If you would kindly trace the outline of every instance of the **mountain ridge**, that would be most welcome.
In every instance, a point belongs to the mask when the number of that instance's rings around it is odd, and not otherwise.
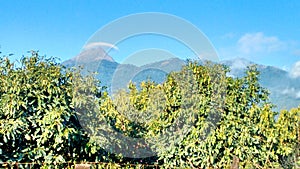
[[[84,51],[77,56],[62,63],[68,67],[81,65],[87,68],[91,72],[98,72],[96,78],[100,80],[103,86],[107,86],[109,90],[114,91],[127,87],[128,82],[131,81],[138,83],[144,80],[152,80],[161,83],[168,73],[172,71],[179,71],[186,61],[176,58],[170,58],[166,60],[158,61],[141,66],[137,66],[132,64],[121,64],[117,62],[103,50],[98,51],[92,50],[90,52]],[[300,103],[300,78],[292,78],[287,71],[281,69],[276,67],[257,64],[244,58],[235,58],[237,59],[223,60],[218,63],[226,65],[232,70],[228,74],[233,77],[240,77],[244,76],[245,71],[248,65],[256,64],[257,68],[260,73],[259,77],[259,81],[262,86],[270,91],[270,100],[277,106],[276,110],[283,109],[289,109],[293,107],[297,107]]]

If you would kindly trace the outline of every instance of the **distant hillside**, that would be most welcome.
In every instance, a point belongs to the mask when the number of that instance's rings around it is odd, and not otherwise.
[[[300,78],[294,78],[290,77],[288,72],[278,68],[271,66],[257,65],[260,72],[259,80],[261,85],[266,88],[270,91],[270,98],[273,103],[277,106],[276,110],[283,109],[289,109],[293,107],[298,107],[300,104]],[[243,76],[245,71],[246,67],[254,63],[242,58],[238,58],[236,59],[222,61],[223,64],[228,65],[231,69],[230,75],[232,76],[239,77]]]
[[[86,50],[82,52],[77,56],[62,63],[67,67],[80,66],[84,67],[83,71],[84,73],[91,72],[96,72],[98,73],[96,77],[101,81],[101,84],[108,87],[109,91],[116,91],[123,88],[127,87],[129,82],[131,81],[137,84],[143,81],[150,80],[159,83],[163,82],[167,74],[173,71],[179,71],[186,62],[177,58],[171,58],[166,60],[154,62],[149,64],[144,65],[139,67],[131,64],[120,64],[116,62],[101,48],[94,48],[91,50]]]
[[[139,67],[131,64],[120,64],[116,62],[100,48],[96,48],[84,51],[77,56],[62,63],[68,67],[82,65],[85,69],[85,71],[98,72],[97,78],[100,80],[102,85],[107,86],[110,92],[116,91],[127,87],[129,81],[139,84],[141,81],[150,80],[160,83],[164,81],[166,75],[172,71],[180,70],[181,68],[186,62],[177,58],[173,58],[166,60],[156,62]],[[270,66],[257,65],[260,72],[260,82],[263,87],[269,89],[271,101],[277,106],[276,110],[283,109],[289,109],[293,107],[297,107],[300,103],[300,78],[294,78],[290,77],[288,72],[278,68]],[[223,61],[219,62],[230,67],[232,69],[228,76],[239,77],[244,76],[245,69],[250,65],[254,63],[242,58],[235,59]]]
[[[124,64],[120,64],[115,71],[112,82],[112,90],[114,90],[115,91],[126,87],[129,81],[131,81],[137,84],[141,83],[140,82],[149,80],[153,81],[157,83],[162,83],[165,79],[167,74],[171,72],[172,71],[177,71],[181,69],[181,68],[185,63],[185,62],[177,58],[172,58],[165,60],[156,62],[138,67],[134,65]]]
[[[98,73],[96,77],[96,78],[100,80],[102,85],[107,86],[109,86],[112,79],[112,77],[119,64],[100,47],[96,47],[86,50],[84,50],[77,56],[73,58],[63,62],[63,64],[67,67],[81,66],[84,68],[83,71],[84,73],[91,72],[96,72]]]

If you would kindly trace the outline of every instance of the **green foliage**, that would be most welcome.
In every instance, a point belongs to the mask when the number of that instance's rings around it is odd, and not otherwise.
[[[84,148],[89,140],[79,124],[74,110],[73,99],[74,88],[73,83],[74,74],[65,70],[61,65],[57,64],[53,58],[47,59],[38,55],[36,52],[32,52],[32,57],[23,57],[18,68],[6,58],[1,58],[0,63],[0,150],[0,161],[5,161],[47,163],[59,163],[69,161],[74,161],[81,160],[85,156]]]
[[[130,134],[133,129],[147,140],[146,145],[150,145],[157,154],[160,161],[165,167],[196,168],[229,168],[235,156],[239,159],[239,165],[244,168],[256,168],[289,167],[295,164],[298,156],[294,153],[299,146],[299,142],[296,138],[299,130],[299,110],[284,111],[276,122],[275,120],[276,112],[272,111],[273,106],[268,100],[268,92],[258,84],[258,77],[259,73],[254,66],[249,67],[244,78],[232,78],[226,76],[228,69],[220,65],[209,63],[203,66],[194,63],[190,63],[180,71],[171,73],[162,85],[157,85],[151,82],[142,83],[139,91],[134,84],[130,84],[128,92],[123,91],[119,93],[111,103],[118,109],[118,115],[114,115],[117,128],[129,136],[137,136]],[[137,126],[132,125],[132,121],[137,122],[144,129],[141,133]],[[289,165],[285,162],[290,159]]]
[[[279,156],[279,160],[284,166],[289,167],[293,166],[296,163],[299,168],[300,164],[300,107],[292,109],[290,111],[282,110],[278,119],[278,121],[276,125],[277,138],[276,139],[278,147],[277,152],[277,153],[281,155]]]
[[[156,84],[150,81],[143,82],[137,87],[135,83],[130,83],[127,90],[121,90],[111,96],[106,92],[94,75],[82,76],[79,69],[69,70],[56,63],[54,59],[47,59],[33,52],[31,57],[24,57],[18,68],[6,58],[0,58],[0,161],[7,162],[37,162],[41,168],[43,164],[56,164],[60,167],[68,167],[62,162],[71,162],[96,161],[109,162],[110,167],[119,167],[116,163],[126,164],[130,163],[143,164],[158,164],[168,168],[229,168],[234,158],[238,159],[238,165],[243,168],[291,168],[300,163],[300,107],[289,111],[285,110],[281,111],[276,121],[275,117],[278,113],[272,110],[273,106],[268,99],[268,92],[258,84],[259,73],[254,66],[249,67],[244,78],[234,78],[226,76],[228,69],[222,65],[210,63],[200,65],[196,62],[190,62],[178,72],[172,72],[162,84]],[[148,151],[155,152],[156,156],[148,157],[139,157]],[[138,138],[144,140],[139,142],[132,142],[132,138]],[[136,158],[131,158],[127,155],[136,153]],[[108,167],[106,163],[98,167]],[[123,150],[119,154],[117,150]]]

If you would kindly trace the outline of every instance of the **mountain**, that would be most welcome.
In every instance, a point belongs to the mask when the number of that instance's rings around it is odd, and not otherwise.
[[[100,80],[102,85],[108,87],[109,92],[113,92],[122,89],[127,88],[129,82],[131,81],[137,84],[143,81],[150,80],[160,83],[164,81],[167,74],[173,71],[179,71],[186,62],[177,58],[171,58],[166,60],[158,61],[144,65],[139,67],[131,64],[120,64],[114,61],[112,57],[107,54],[100,46],[95,48],[89,49],[83,51],[77,56],[71,59],[65,61],[61,63],[67,67],[72,67],[83,66],[83,74],[87,74],[89,72],[97,72],[96,78]]]
[[[186,62],[177,58],[172,58],[147,64],[139,67],[131,64],[119,64],[101,48],[99,47],[82,51],[78,56],[64,62],[63,63],[66,67],[78,66],[80,65],[84,67],[84,73],[91,72],[98,72],[96,77],[100,80],[102,85],[108,87],[108,91],[112,93],[122,88],[126,88],[129,82],[131,81],[138,84],[142,81],[151,80],[157,83],[163,82],[167,74],[173,71],[178,71]],[[300,103],[300,78],[292,78],[287,71],[275,67],[256,64],[258,69],[260,72],[259,81],[261,85],[270,91],[270,100],[277,106],[274,110],[289,109],[293,107],[297,107]],[[229,66],[231,70],[227,75],[234,77],[242,77],[247,67],[255,63],[242,58],[237,58],[223,61],[219,63]]]
[[[300,106],[300,78],[295,78],[291,77],[287,71],[272,66],[268,66],[256,64],[258,69],[260,73],[259,77],[259,81],[261,85],[269,90],[270,94],[270,98],[271,102],[277,106],[274,110],[288,109]],[[255,64],[255,63],[242,58],[238,58],[236,59],[228,60],[220,62],[230,67],[231,71],[228,75],[235,77],[239,77],[244,76],[244,73],[248,65]]]
[[[109,85],[113,75],[119,64],[115,62],[113,58],[106,53],[103,48],[99,47],[95,47],[83,50],[80,54],[71,59],[64,61],[65,62],[61,63],[67,67],[76,67],[80,66],[83,67],[83,74],[87,74],[89,72],[97,72],[96,78],[100,80],[102,85],[104,86],[108,86]]]
[[[92,48],[84,49],[79,55],[71,59],[64,62],[64,64],[71,64],[76,62],[78,63],[82,63],[97,62],[103,60],[105,60],[111,62],[115,62],[113,58],[107,54],[103,48],[99,47],[94,47]]]
[[[230,67],[230,73],[227,74],[230,76],[236,77],[240,77],[244,76],[244,73],[247,67],[248,66],[256,63],[247,60],[243,58],[236,58],[236,59],[220,61],[220,63],[225,65],[229,67]]]
[[[162,83],[165,79],[168,73],[172,71],[179,71],[181,68],[185,63],[184,61],[177,58],[171,58],[169,59],[155,62],[151,63],[138,67],[134,65],[126,64],[120,64],[115,71],[115,73],[112,82],[112,90],[115,91],[126,87],[129,81],[131,81],[137,84],[141,83],[140,82],[149,80],[153,81],[157,83]]]

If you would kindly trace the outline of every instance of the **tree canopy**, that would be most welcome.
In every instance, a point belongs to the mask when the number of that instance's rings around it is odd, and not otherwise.
[[[179,72],[171,72],[161,85],[151,81],[145,81],[138,84],[130,83],[127,89],[121,90],[113,94],[109,94],[93,74],[87,76],[81,75],[80,69],[74,69],[66,68],[51,58],[42,57],[36,52],[32,52],[31,56],[22,58],[18,67],[7,58],[3,56],[0,60],[0,162],[35,162],[42,166],[54,165],[64,167],[64,162],[96,161],[118,163],[157,164],[162,167],[173,168],[227,168],[231,166],[234,159],[238,159],[238,165],[243,168],[289,168],[299,166],[300,128],[300,107],[289,110],[283,110],[279,113],[272,110],[273,104],[269,102],[267,89],[262,88],[258,82],[259,74],[255,66],[248,67],[245,77],[239,78],[227,77],[228,68],[223,65],[212,63],[200,64],[196,62],[188,62]]]

